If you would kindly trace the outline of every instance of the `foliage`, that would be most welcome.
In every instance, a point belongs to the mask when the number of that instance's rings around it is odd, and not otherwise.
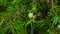
[[[49,2],[48,0],[46,1],[46,0],[0,0],[0,34],[60,34],[60,26],[57,25],[60,25],[60,0],[54,0],[54,4],[52,4],[52,1]],[[52,5],[53,5],[53,8],[52,8]],[[30,18],[30,16],[32,17]],[[53,11],[54,10],[54,11]],[[32,15],[32,16],[31,15]]]

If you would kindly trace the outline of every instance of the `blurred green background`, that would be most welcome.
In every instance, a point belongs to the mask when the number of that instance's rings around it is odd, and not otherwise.
[[[60,0],[0,0],[0,34],[60,34]]]

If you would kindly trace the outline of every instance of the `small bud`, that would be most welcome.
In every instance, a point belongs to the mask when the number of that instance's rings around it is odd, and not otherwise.
[[[58,27],[59,30],[60,28],[60,24],[56,27]]]
[[[39,12],[38,15],[39,16],[42,14]]]
[[[31,19],[33,17],[33,13],[29,13],[28,15]]]
[[[37,15],[34,15],[33,18],[36,19],[37,17]]]

